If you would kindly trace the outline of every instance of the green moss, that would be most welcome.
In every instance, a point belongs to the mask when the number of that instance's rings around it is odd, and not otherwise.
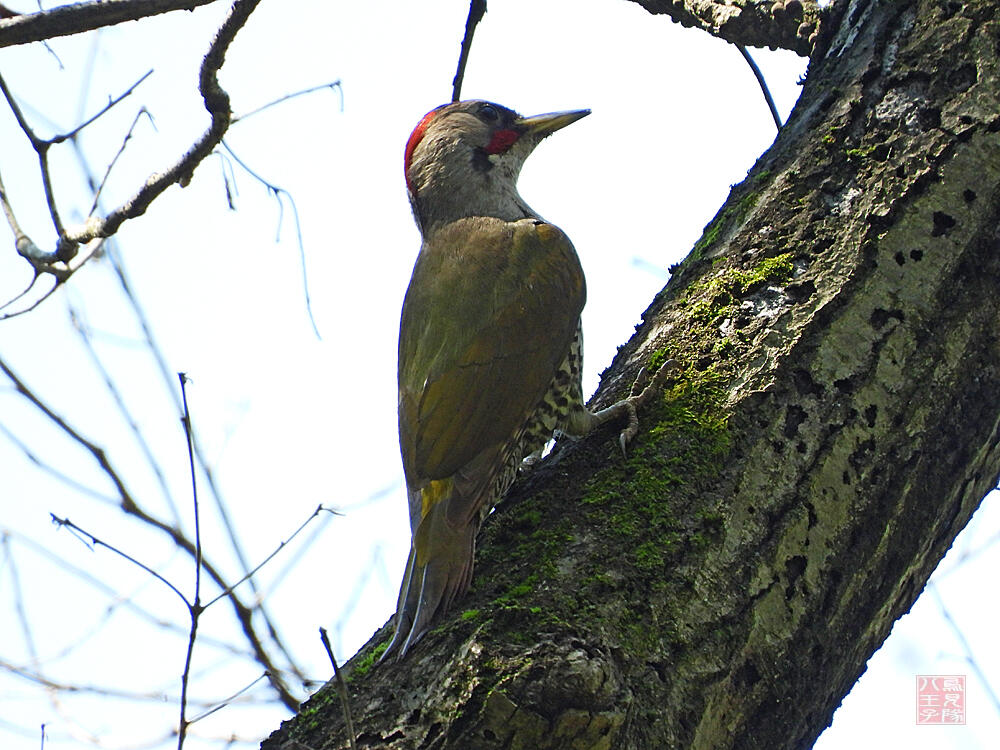
[[[359,677],[367,673],[373,665],[384,652],[389,645],[389,641],[387,640],[379,644],[363,657],[359,663],[353,667],[348,677],[349,680],[355,677]]]
[[[717,240],[723,226],[731,213],[730,209],[724,209],[717,214],[713,219],[705,228],[701,237],[695,244],[690,257],[696,258],[700,258],[705,250],[713,245]]]
[[[849,159],[866,158],[872,154],[876,147],[874,146],[870,146],[865,148],[854,148],[845,150],[845,154]]]
[[[463,621],[471,621],[479,619],[481,615],[481,610],[477,609],[469,609],[471,610],[466,610],[461,613],[460,618]]]
[[[747,271],[731,268],[715,275],[707,281],[692,285],[687,296],[691,301],[688,313],[695,321],[709,323],[727,313],[740,297],[760,286],[769,283],[786,283],[792,276],[794,271],[791,252],[777,256],[763,259],[753,268]]]
[[[671,356],[669,349],[664,348],[656,351],[649,357],[646,366],[651,373],[656,372]]]
[[[741,198],[738,204],[739,211],[744,215],[757,204],[759,197],[759,193],[755,191],[751,191]]]
[[[519,517],[519,520],[523,521],[526,525],[537,526],[542,523],[542,514],[539,510],[533,509],[528,509],[521,513]]]

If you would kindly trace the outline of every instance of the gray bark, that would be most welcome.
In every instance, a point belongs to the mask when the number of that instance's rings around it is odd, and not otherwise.
[[[403,662],[369,666],[374,648],[389,637],[384,627],[346,667],[359,748],[809,748],[899,616],[909,609],[950,544],[996,481],[1000,462],[1000,227],[999,2],[947,3],[914,1],[840,3],[825,20],[800,102],[775,143],[732,194],[693,251],[647,310],[644,324],[605,374],[595,402],[604,406],[627,391],[641,365],[672,355],[682,366],[655,405],[640,414],[641,433],[623,460],[609,430],[562,447],[519,483],[483,527],[472,592]],[[264,748],[347,748],[337,693],[328,685],[263,744]]]

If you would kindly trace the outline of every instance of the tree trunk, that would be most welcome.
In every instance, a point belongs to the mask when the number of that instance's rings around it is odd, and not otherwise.
[[[639,369],[673,356],[681,365],[657,402],[640,414],[641,432],[623,459],[610,429],[557,450],[514,488],[479,534],[476,578],[469,596],[401,662],[372,665],[373,651],[389,637],[384,627],[346,667],[358,748],[809,748],[899,616],[909,609],[942,556],[996,480],[1000,463],[1000,230],[999,1],[980,2],[843,2],[826,14],[800,102],[775,143],[731,196],[645,314],[644,323],[604,376],[595,401],[604,406],[629,389]],[[263,748],[348,748],[338,694],[329,684],[263,744]]]

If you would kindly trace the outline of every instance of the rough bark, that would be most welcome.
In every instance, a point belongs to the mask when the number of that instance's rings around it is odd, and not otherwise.
[[[0,21],[0,47],[20,45],[84,32],[180,9],[192,10],[198,6],[208,4],[216,0],[92,0],[88,2],[74,3],[32,13],[17,14],[13,12]]]
[[[662,14],[687,27],[697,27],[734,44],[759,47],[790,49],[805,56],[812,50],[824,11],[820,8],[815,0],[632,0],[653,14]]]
[[[674,356],[683,366],[656,405],[641,414],[642,431],[624,460],[610,431],[564,446],[521,481],[483,527],[473,591],[402,663],[371,664],[389,630],[382,628],[346,667],[359,748],[809,748],[899,616],[908,610],[944,553],[996,479],[1000,462],[1000,128],[998,78],[999,2],[843,2],[829,18],[824,54],[813,60],[800,102],[774,145],[733,192],[692,252],[646,311],[644,323],[605,373],[596,401],[605,405],[629,387],[640,365]],[[347,748],[336,691],[327,687],[262,745],[266,748]]]

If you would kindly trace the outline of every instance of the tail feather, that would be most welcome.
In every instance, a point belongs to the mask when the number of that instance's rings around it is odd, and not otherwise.
[[[382,656],[383,660],[398,650],[400,659],[427,632],[434,620],[447,611],[453,603],[467,591],[472,579],[475,539],[478,528],[478,516],[473,520],[463,514],[463,520],[453,527],[455,502],[462,502],[454,485],[448,496],[430,506],[415,531],[406,570],[398,598],[394,637]]]

